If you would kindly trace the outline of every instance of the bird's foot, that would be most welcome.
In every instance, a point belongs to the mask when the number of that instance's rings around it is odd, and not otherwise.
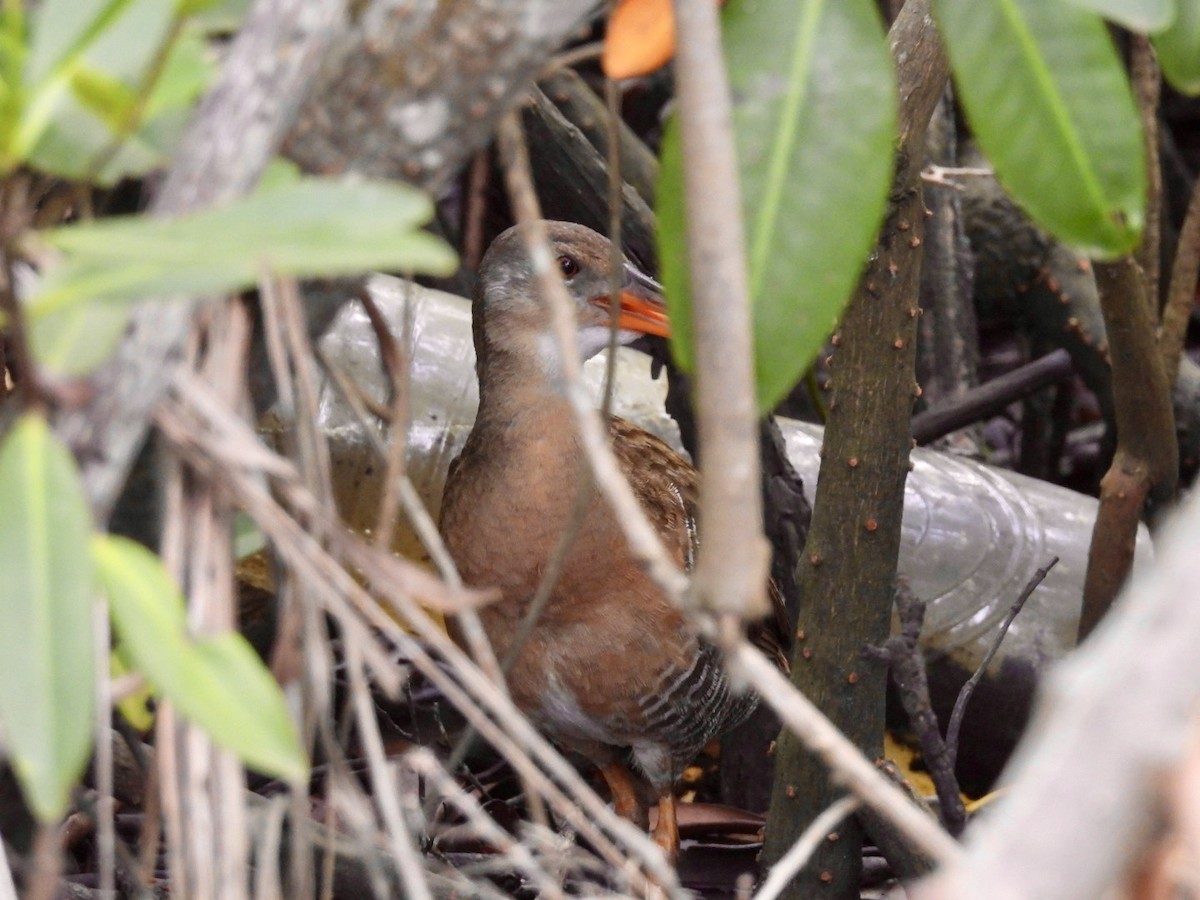
[[[628,768],[620,763],[611,763],[600,768],[600,772],[608,786],[614,805],[614,811],[620,816],[632,822],[643,830],[648,828],[648,813],[638,798],[636,784]]]
[[[668,861],[672,866],[676,865],[680,848],[680,839],[677,816],[675,796],[669,791],[660,796],[652,837],[654,841],[663,851]]]

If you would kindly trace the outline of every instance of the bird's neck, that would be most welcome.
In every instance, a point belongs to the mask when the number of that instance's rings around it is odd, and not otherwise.
[[[480,355],[479,372],[480,404],[474,431],[494,442],[498,451],[513,452],[525,447],[543,455],[574,454],[577,444],[570,405],[558,381],[537,354],[526,352],[512,352],[490,347],[487,352]]]

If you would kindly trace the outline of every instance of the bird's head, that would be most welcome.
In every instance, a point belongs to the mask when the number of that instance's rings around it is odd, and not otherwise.
[[[481,261],[474,311],[476,346],[480,356],[492,351],[538,356],[548,369],[557,365],[558,353],[550,328],[550,321],[520,226],[514,226],[497,237]],[[575,309],[579,351],[584,360],[608,346],[611,310],[610,296],[612,263],[611,244],[606,238],[585,226],[565,222],[547,221],[546,226],[553,262],[558,267]],[[620,343],[628,344],[645,334],[668,336],[670,332],[660,286],[622,257],[617,315]]]

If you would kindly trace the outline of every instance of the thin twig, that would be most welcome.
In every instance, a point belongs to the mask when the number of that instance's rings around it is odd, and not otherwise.
[[[603,52],[604,46],[603,42],[598,41],[581,45],[570,50],[554,56],[542,69],[538,79],[544,78],[562,69],[572,67],[580,63],[599,58]]]
[[[462,813],[479,836],[500,851],[514,867],[523,872],[533,881],[539,897],[552,898],[563,896],[561,888],[546,872],[526,846],[500,827],[483,808],[475,797],[462,789],[447,772],[428,749],[419,748],[407,753],[405,763],[425,778],[435,793],[450,802]]]
[[[994,170],[989,167],[955,167],[930,164],[920,171],[920,178],[927,183],[948,187],[961,191],[965,188],[953,179],[963,177],[994,177]]]
[[[116,842],[113,793],[114,787],[113,744],[116,734],[111,728],[113,704],[110,665],[112,643],[107,602],[102,591],[98,592],[93,607],[93,637],[96,690],[96,708],[93,726],[95,738],[95,770],[96,792],[95,815],[97,826],[97,845],[99,889],[102,897],[115,896],[115,864]]]
[[[916,806],[872,764],[810,700],[794,688],[783,674],[754,646],[743,640],[734,647],[728,658],[730,667],[753,686],[763,700],[775,710],[783,722],[828,767],[832,781],[844,784],[849,791],[889,821],[916,846],[943,865],[955,862],[961,857],[961,848],[936,822]]]
[[[1164,362],[1168,385],[1175,385],[1190,317],[1196,301],[1197,280],[1200,273],[1200,177],[1195,182],[1178,239],[1166,304],[1162,313],[1159,346]]]
[[[472,271],[477,271],[484,252],[484,221],[486,210],[486,190],[490,172],[489,150],[482,149],[475,152],[470,164],[464,207],[462,231],[462,264]]]
[[[405,461],[409,420],[410,370],[407,350],[411,336],[412,304],[414,285],[410,279],[405,279],[403,291],[403,312],[404,328],[403,341],[397,341],[369,290],[363,286],[358,294],[375,336],[390,388],[389,428],[387,450],[382,460],[384,464],[383,488],[380,493],[374,540],[377,546],[385,550],[391,548],[395,532],[401,479],[406,477]]]
[[[24,306],[18,298],[13,262],[13,242],[18,232],[25,227],[31,213],[27,178],[15,176],[7,179],[0,189],[0,313],[5,319],[5,346],[17,374],[14,385],[25,411],[41,411],[47,406],[46,392],[28,342],[28,329]]]
[[[945,743],[952,767],[956,761],[960,729],[967,705],[973,692],[985,673],[988,666],[998,650],[1009,628],[1031,595],[1059,561],[1059,557],[1055,556],[1043,567],[1036,570],[1004,618],[987,653],[972,675],[959,691],[946,731]]]
[[[781,894],[796,873],[802,869],[818,846],[837,825],[860,806],[861,801],[852,796],[847,796],[835,802],[811,822],[792,847],[771,869],[766,881],[754,896],[754,900],[773,900]]]
[[[393,860],[405,890],[405,895],[413,900],[432,900],[432,893],[424,875],[424,869],[399,804],[399,786],[387,761],[373,704],[363,671],[363,659],[357,640],[350,635],[343,641],[346,651],[346,668],[349,674],[350,688],[358,732],[369,765],[375,802],[380,810],[389,837]]]
[[[708,0],[674,0],[677,42],[674,66],[684,164],[683,175],[695,362],[694,393],[700,452],[700,543],[692,591],[701,608],[752,618],[765,616],[770,609],[765,592],[771,552],[763,532],[758,417],[755,395],[754,353],[739,176],[734,145],[731,101],[720,36],[717,6]]]
[[[869,646],[863,649],[864,656],[885,660],[911,725],[917,736],[938,797],[940,818],[948,832],[957,838],[964,830],[967,820],[959,783],[954,771],[954,761],[949,755],[931,702],[923,653],[919,641],[926,605],[916,597],[903,579],[896,589],[895,602],[901,625],[899,633],[893,633],[879,646]]]

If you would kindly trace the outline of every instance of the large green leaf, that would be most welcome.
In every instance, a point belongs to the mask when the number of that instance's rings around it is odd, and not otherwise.
[[[175,147],[191,105],[210,80],[212,70],[206,45],[198,28],[178,31],[173,5],[162,0],[130,0],[107,11],[102,28],[93,32],[34,92],[23,124],[21,146],[31,166],[68,178],[88,177],[106,185],[124,177],[137,176],[163,164]],[[170,41],[160,72],[153,66],[166,42]]]
[[[1176,0],[1068,0],[1081,8],[1088,9],[1129,29],[1146,33],[1156,32],[1168,26],[1173,19],[1175,12]]]
[[[457,266],[454,252],[442,241],[418,228],[432,216],[432,203],[416,189],[390,182],[309,179],[282,183],[227,206],[168,221],[141,216],[105,219],[46,232],[39,237],[63,252],[62,264],[48,269],[28,308],[32,345],[40,362],[61,374],[81,374],[105,357],[120,334],[126,306],[146,298],[218,293],[250,286],[267,270],[301,277],[353,274],[380,268],[447,275]]]
[[[298,276],[327,276],[387,268],[446,275],[457,265],[454,252],[441,240],[417,229],[432,217],[432,204],[425,195],[407,186],[389,182],[311,179],[256,193],[240,201],[169,221],[142,216],[116,217],[48,231],[41,238],[65,254],[64,264],[49,271],[30,307],[32,317],[84,299],[128,303],[153,297],[224,292],[253,284],[267,271]]]
[[[779,401],[802,374],[832,329],[853,288],[878,229],[891,176],[896,103],[892,65],[874,3],[869,0],[744,0],[726,7],[724,41],[732,91],[753,313],[759,406],[765,411]],[[693,366],[684,225],[685,202],[704,203],[704,196],[684,197],[678,123],[671,122],[665,138],[658,210],[662,274],[672,317],[674,354],[684,369]]]
[[[1164,76],[1179,91],[1192,95],[1200,95],[1200,0],[1177,0],[1178,6],[1176,18],[1170,27],[1155,37],[1154,42]]]
[[[31,810],[43,821],[55,821],[66,809],[70,788],[76,783],[88,758],[91,744],[94,703],[93,631],[92,624],[93,577],[87,544],[92,522],[74,461],[40,415],[28,414],[15,421],[0,448],[0,626],[0,712],[8,753]]]
[[[117,536],[99,535],[93,538],[92,550],[98,573],[109,599],[115,629],[122,642],[122,651],[158,692],[175,704],[180,712],[207,732],[215,742],[235,752],[250,768],[297,783],[307,777],[308,764],[281,690],[251,646],[239,634],[232,632],[197,641],[188,636],[183,598],[156,555],[135,542]]]
[[[934,8],[969,120],[1001,183],[1037,222],[1061,240],[1095,256],[1114,256],[1131,250],[1139,240],[1145,208],[1145,158],[1138,117],[1126,76],[1101,18],[1061,0],[935,0]]]

